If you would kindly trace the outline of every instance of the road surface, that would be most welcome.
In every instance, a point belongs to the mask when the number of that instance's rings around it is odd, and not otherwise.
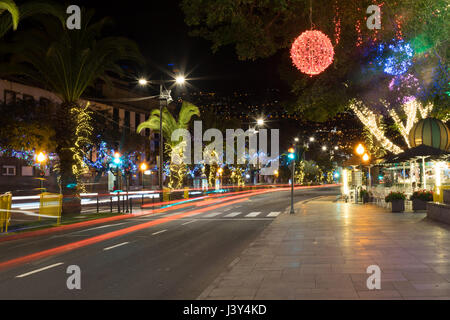
[[[176,208],[167,212],[123,220],[31,238],[0,243],[0,299],[196,299],[207,286],[238,257],[241,252],[280,214],[287,214],[290,201],[290,191],[277,191],[252,196],[240,197],[230,196],[188,207]],[[295,202],[339,193],[338,187],[295,190]],[[81,274],[81,290],[68,290],[66,282],[71,275],[66,272],[70,265],[80,266]],[[4,264],[13,261],[11,265]]]

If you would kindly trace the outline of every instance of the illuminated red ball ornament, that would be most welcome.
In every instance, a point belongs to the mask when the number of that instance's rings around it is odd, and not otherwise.
[[[316,75],[321,73],[329,67],[333,61],[334,55],[334,50],[330,39],[325,34],[320,31],[314,30],[310,30],[302,33],[294,42],[291,49],[291,58],[295,66],[302,72],[311,76]]]

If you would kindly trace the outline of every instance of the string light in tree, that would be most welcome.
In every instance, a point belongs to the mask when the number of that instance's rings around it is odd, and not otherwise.
[[[403,152],[401,148],[396,145],[386,137],[383,129],[381,128],[380,121],[382,117],[376,114],[372,111],[367,108],[361,101],[356,100],[352,100],[350,104],[350,108],[354,111],[356,115],[363,124],[370,132],[381,144],[385,149],[395,154]]]
[[[338,0],[336,0],[334,6],[335,12],[335,16],[333,20],[335,26],[335,30],[334,37],[335,45],[336,47],[339,43],[341,34],[341,20],[339,14]]]
[[[291,49],[291,58],[295,66],[302,72],[311,76],[316,75],[321,73],[329,67],[333,61],[334,57],[334,50],[330,39],[323,33],[317,30],[310,30],[302,33],[294,42]]]

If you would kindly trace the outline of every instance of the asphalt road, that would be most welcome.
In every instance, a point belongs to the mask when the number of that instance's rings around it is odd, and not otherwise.
[[[290,192],[279,191],[253,196],[242,202],[233,201],[223,202],[217,208],[213,202],[201,212],[191,216],[186,213],[199,208],[189,207],[160,214],[127,219],[96,226],[62,232],[44,236],[0,243],[0,263],[61,246],[71,247],[70,251],[48,255],[7,268],[0,271],[0,299],[195,299],[276,217],[280,214],[285,214],[290,203]],[[308,190],[298,190],[294,193],[296,202],[326,195],[338,194],[338,188],[321,188]],[[81,271],[81,290],[68,290],[66,283],[69,275],[66,271],[70,265],[79,266]],[[88,243],[93,237],[105,235],[116,231],[118,235],[93,243]],[[82,245],[73,249],[74,243],[78,244],[85,240]]]

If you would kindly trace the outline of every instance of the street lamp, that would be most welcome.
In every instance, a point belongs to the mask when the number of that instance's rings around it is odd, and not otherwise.
[[[142,78],[138,80],[139,85],[144,86],[145,86],[149,83],[148,82],[146,79]]]
[[[175,80],[176,82],[176,84],[181,85],[183,85],[185,82],[185,77],[181,75],[177,76]]]
[[[260,176],[259,172],[260,168],[259,157],[259,151],[257,151],[257,155],[256,174],[256,181],[257,185],[260,181]],[[258,118],[256,123],[258,127],[260,127],[264,126],[265,123],[264,119],[260,118]],[[254,133],[258,133],[255,129],[254,132]]]
[[[365,153],[365,149],[363,145],[361,144],[359,144],[356,149],[356,153],[361,156]]]
[[[297,137],[293,139],[295,140],[294,141],[297,143],[299,142],[299,138]]]
[[[42,152],[40,152],[36,157],[36,162],[39,163],[40,175],[42,176],[39,178],[40,182],[40,188],[42,194],[43,192],[43,180],[44,180],[43,176],[43,172],[42,167],[43,163],[45,163],[47,159],[46,155]]]
[[[367,153],[366,155],[365,152],[366,152],[365,148],[362,144],[358,144],[357,149],[356,147],[356,152],[363,160],[364,158],[364,154],[368,157]],[[362,187],[362,181],[363,175],[362,177],[363,171],[362,161],[360,161],[361,175],[361,189]],[[357,204],[359,197],[359,195],[358,188],[357,186],[356,197],[355,201]]]
[[[159,103],[160,116],[159,145],[159,161],[158,166],[159,188],[161,192],[163,188],[163,180],[162,178],[163,172],[162,168],[163,164],[163,132],[162,128],[163,118],[163,101],[165,101],[165,106],[167,107],[169,103],[169,100],[173,100],[170,95],[170,91],[166,91],[166,93],[163,93],[163,88],[165,84],[172,81],[168,81],[162,80],[158,81],[148,80],[142,78],[138,81],[140,85],[145,86],[152,83],[160,85],[160,92],[159,96],[160,104]],[[175,84],[180,85],[184,85],[186,81],[185,77],[183,75],[179,75],[175,77]]]
[[[315,138],[313,136],[309,138],[310,143],[311,142],[314,142],[315,140]]]
[[[144,162],[140,164],[140,169],[142,172],[142,189],[144,190],[145,183],[144,182],[145,178],[144,174],[145,172],[148,168],[147,164]]]
[[[369,160],[370,158],[368,154],[366,153],[365,153],[362,158],[364,162],[370,161]]]
[[[322,151],[327,151],[327,146],[322,146]]]

